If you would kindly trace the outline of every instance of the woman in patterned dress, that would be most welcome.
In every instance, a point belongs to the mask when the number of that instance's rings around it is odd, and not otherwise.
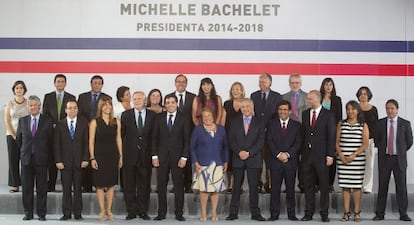
[[[360,107],[358,102],[351,100],[346,105],[346,111],[347,117],[345,120],[338,122],[337,129],[336,145],[337,159],[338,177],[339,187],[342,188],[344,214],[341,220],[345,221],[349,220],[350,214],[350,201],[351,195],[353,195],[354,209],[354,221],[358,222],[361,220],[360,215],[360,208],[361,192],[364,175],[365,165],[365,154],[364,152],[368,144],[369,134],[369,130],[367,124],[363,121]]]

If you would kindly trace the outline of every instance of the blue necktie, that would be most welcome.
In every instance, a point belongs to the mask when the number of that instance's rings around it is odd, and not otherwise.
[[[70,122],[70,135],[73,141],[75,133],[74,124],[73,126],[74,121],[72,119]]]
[[[173,114],[170,114],[169,117],[168,124],[167,125],[170,132],[173,126],[173,124],[172,120]]]

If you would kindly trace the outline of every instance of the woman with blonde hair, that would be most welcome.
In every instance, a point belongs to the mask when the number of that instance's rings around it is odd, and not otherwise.
[[[111,210],[114,192],[114,187],[118,182],[118,169],[122,167],[122,152],[121,129],[120,121],[114,117],[112,101],[109,97],[103,97],[99,99],[97,109],[96,118],[90,122],[89,133],[89,146],[91,166],[93,170],[93,184],[96,188],[96,193],[99,205],[100,211],[99,219],[102,221],[107,220],[111,221],[113,218]],[[105,211],[105,194],[107,206]],[[106,188],[106,194],[104,191]]]

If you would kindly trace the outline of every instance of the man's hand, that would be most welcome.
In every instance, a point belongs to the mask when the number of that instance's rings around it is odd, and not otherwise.
[[[331,166],[333,163],[333,158],[329,156],[327,156],[326,159],[326,164],[327,166]]]
[[[159,159],[152,159],[152,165],[157,168],[158,167],[160,166]]]
[[[89,162],[87,161],[82,161],[81,164],[81,168],[86,168],[89,164]]]
[[[181,158],[178,162],[178,167],[180,168],[184,168],[186,165],[186,160],[182,159]]]
[[[64,164],[60,162],[55,164],[57,165],[56,166],[58,170],[63,170],[64,168]]]
[[[239,153],[239,158],[242,160],[246,160],[249,156],[249,152],[245,150],[241,150]]]

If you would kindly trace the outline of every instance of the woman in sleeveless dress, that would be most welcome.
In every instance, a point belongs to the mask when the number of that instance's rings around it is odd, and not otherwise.
[[[192,117],[194,125],[195,126],[201,125],[202,123],[201,115],[202,109],[206,107],[210,109],[213,113],[214,123],[222,125],[222,116],[223,112],[222,101],[221,96],[217,95],[215,87],[211,79],[207,77],[201,80],[198,95],[194,98],[192,106]]]
[[[91,165],[93,169],[93,184],[96,188],[96,192],[100,210],[99,219],[102,221],[107,220],[111,221],[113,219],[111,210],[114,192],[114,187],[118,182],[118,169],[122,167],[122,152],[121,129],[120,121],[114,117],[112,102],[109,97],[104,97],[99,99],[97,110],[96,118],[91,121],[89,131],[89,145]],[[105,209],[105,196],[107,205],[106,210]],[[106,189],[106,194],[103,190]]]
[[[361,109],[358,102],[352,100],[347,103],[346,106],[347,119],[338,122],[337,128],[336,147],[337,157],[338,177],[339,187],[342,188],[344,214],[341,220],[346,222],[350,217],[350,201],[351,195],[353,195],[354,209],[354,221],[358,222],[361,220],[360,215],[360,210],[361,192],[364,175],[365,165],[365,154],[364,152],[368,144],[369,132],[368,127],[364,121],[361,113]]]

